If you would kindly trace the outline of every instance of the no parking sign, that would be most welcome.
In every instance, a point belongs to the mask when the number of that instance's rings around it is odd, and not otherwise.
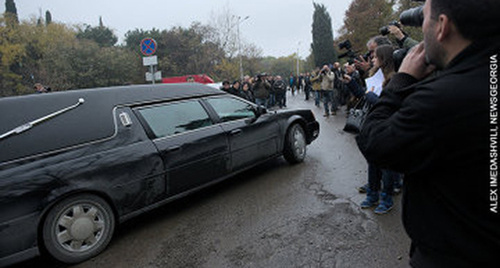
[[[157,48],[157,44],[155,40],[151,38],[144,38],[141,42],[141,44],[140,45],[142,54],[146,56],[149,56],[155,53]]]

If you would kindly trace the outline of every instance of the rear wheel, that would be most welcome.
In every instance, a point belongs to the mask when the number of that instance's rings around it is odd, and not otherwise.
[[[112,210],[105,200],[93,195],[86,194],[75,196],[65,199],[54,206],[47,215],[46,219],[43,226],[43,239],[45,247],[50,254],[56,259],[65,263],[77,263],[88,259],[99,254],[107,246],[111,239],[114,231],[115,223],[115,219]]]
[[[289,129],[286,135],[285,140],[285,145],[283,154],[285,159],[291,164],[299,163],[303,161],[306,155],[306,138],[305,133],[302,127],[298,124],[293,124]]]

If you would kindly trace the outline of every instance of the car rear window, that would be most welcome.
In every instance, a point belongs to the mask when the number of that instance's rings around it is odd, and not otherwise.
[[[146,122],[156,138],[179,134],[185,132],[212,125],[213,124],[208,114],[199,102],[195,100],[188,101],[169,103],[141,108],[137,109],[140,114],[145,121]]]

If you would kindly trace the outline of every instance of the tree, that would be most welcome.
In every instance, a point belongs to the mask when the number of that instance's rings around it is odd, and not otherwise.
[[[314,61],[316,66],[320,66],[331,63],[337,61],[337,56],[333,44],[333,34],[332,27],[331,18],[324,5],[322,4],[313,3],[315,10],[313,16],[312,32],[313,40],[311,46],[314,57]]]
[[[339,41],[350,40],[354,51],[361,53],[366,50],[366,42],[372,37],[378,35],[380,27],[387,25],[392,20],[394,20],[393,5],[394,7],[395,0],[354,0],[349,7],[345,14],[344,24],[341,30],[341,37],[339,37]]]
[[[23,91],[22,76],[14,71],[19,69],[19,62],[26,54],[26,50],[24,46],[22,37],[17,29],[19,27],[10,27],[5,25],[7,18],[0,18],[0,96],[16,95]]]
[[[50,11],[47,10],[45,16],[45,24],[48,25],[52,22],[52,16],[50,12]]]
[[[5,5],[5,15],[7,24],[11,25],[18,24],[19,22],[16,5],[14,1],[15,0],[6,0]]]
[[[93,40],[76,38],[77,33],[74,28],[54,22],[46,26],[37,25],[35,18],[30,22],[23,22],[15,27],[7,27],[0,17],[0,96],[7,96],[33,93],[33,84],[37,82],[50,86],[54,91],[82,88],[111,86],[143,82],[144,75],[140,58],[134,53],[125,48],[115,47],[102,47]]]
[[[125,47],[140,54],[140,45],[141,41],[145,38],[151,38],[157,41],[161,39],[162,33],[160,30],[153,28],[152,30],[148,30],[138,29],[130,30],[125,33]],[[161,52],[162,51],[158,49],[157,54]]]
[[[91,27],[90,25],[85,25],[85,29],[79,29],[77,36],[77,38],[82,39],[86,39],[94,41],[102,47],[107,47],[114,46],[118,40],[118,39],[114,34],[112,30],[102,24],[102,19],[100,16],[99,26],[95,27]]]

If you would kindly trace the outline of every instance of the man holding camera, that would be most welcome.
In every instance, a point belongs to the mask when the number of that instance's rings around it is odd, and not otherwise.
[[[330,114],[336,115],[336,108],[334,97],[334,85],[335,75],[328,66],[329,65],[324,65],[320,72],[321,86],[321,90],[323,94],[323,100],[325,113],[324,116],[328,118]]]
[[[410,264],[414,267],[499,267],[500,237],[500,217],[498,213],[498,190],[496,165],[497,159],[490,149],[497,144],[490,142],[495,135],[489,118],[497,113],[490,110],[490,101],[496,100],[496,80],[498,53],[500,49],[500,26],[497,21],[497,13],[500,9],[500,1],[496,0],[426,0],[423,10],[423,24],[424,42],[414,47],[405,58],[398,73],[394,75],[370,113],[357,140],[359,147],[366,158],[382,167],[402,172],[405,176],[403,195],[403,224],[412,241]],[[430,76],[436,69],[440,71]]]

